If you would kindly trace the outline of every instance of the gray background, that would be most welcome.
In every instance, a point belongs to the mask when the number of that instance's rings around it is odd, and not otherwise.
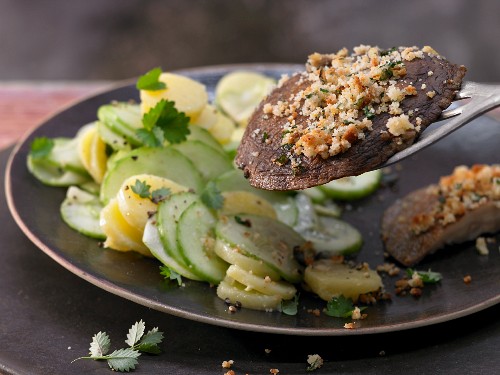
[[[303,63],[311,52],[333,52],[345,46],[350,49],[360,43],[391,47],[397,45],[430,45],[453,62],[466,65],[469,69],[468,80],[500,82],[500,1],[492,0],[470,1],[465,0],[379,1],[273,0],[173,0],[169,1],[111,0],[0,0],[0,80],[55,80],[123,79],[136,76],[155,66],[161,66],[166,70],[207,65],[247,62],[282,62]]]

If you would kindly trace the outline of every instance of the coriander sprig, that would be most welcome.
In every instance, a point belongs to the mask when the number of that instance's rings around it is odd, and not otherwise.
[[[157,326],[145,333],[145,323],[141,320],[133,325],[129,330],[125,342],[129,347],[116,350],[108,354],[111,344],[110,339],[107,333],[101,331],[94,335],[90,344],[89,352],[90,356],[79,357],[72,361],[72,363],[81,359],[106,360],[110,368],[115,371],[126,372],[133,370],[138,363],[137,359],[141,354],[141,352],[152,354],[158,354],[161,352],[159,346],[163,339],[163,332],[158,331]]]

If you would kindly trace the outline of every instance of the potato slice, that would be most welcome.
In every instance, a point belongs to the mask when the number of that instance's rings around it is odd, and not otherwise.
[[[354,301],[358,301],[359,295],[377,291],[383,287],[382,280],[375,270],[359,270],[352,268],[345,264],[334,263],[331,259],[323,259],[315,262],[307,267],[305,271],[304,280],[314,293],[318,294],[319,297],[326,301],[330,300],[341,295]]]
[[[148,112],[151,107],[153,107],[162,99],[175,102],[175,106],[177,110],[184,113],[193,120],[199,115],[208,103],[208,95],[204,85],[192,79],[181,75],[170,73],[162,73],[158,79],[166,84],[166,88],[162,90],[151,91],[149,90],[140,90],[141,106],[142,113]]]
[[[236,265],[232,265],[227,269],[226,274],[231,278],[245,286],[246,286],[245,290],[254,290],[266,295],[277,296],[285,300],[292,299],[296,293],[296,288],[290,283],[283,281],[277,281],[273,280],[268,276],[264,277],[256,275]]]
[[[97,127],[93,124],[81,129],[82,133],[79,136],[78,149],[78,153],[82,163],[87,171],[95,181],[100,184],[102,182],[107,166],[106,144],[102,140],[99,135]]]
[[[120,251],[136,251],[146,256],[153,257],[149,250],[142,241],[143,232],[131,226],[125,220],[119,209],[118,204],[116,199],[112,199],[103,209],[101,212],[100,221],[100,225],[106,236],[106,240],[104,243],[104,247]]]
[[[213,105],[207,104],[203,109],[197,118],[191,120],[190,125],[195,125],[210,131],[218,121],[218,111]]]
[[[177,183],[169,179],[149,174],[141,174],[128,177],[123,183],[117,195],[117,202],[121,213],[128,224],[138,230],[143,231],[150,214],[157,210],[157,203],[155,203],[148,197],[143,198],[134,192],[132,187],[139,181],[150,186],[149,191],[151,193],[161,188],[166,188],[170,190],[170,194],[189,190],[188,188]]]
[[[214,138],[221,144],[223,145],[227,144],[231,141],[233,133],[237,127],[232,120],[225,115],[218,111],[217,116],[217,121],[214,125],[209,131]]]
[[[217,293],[218,297],[224,300],[228,299],[232,304],[241,303],[242,307],[249,309],[270,311],[279,309],[281,302],[281,297],[273,295],[274,296],[263,294],[254,290],[250,291],[245,290],[245,286],[237,282],[226,276],[224,280],[217,286]]]

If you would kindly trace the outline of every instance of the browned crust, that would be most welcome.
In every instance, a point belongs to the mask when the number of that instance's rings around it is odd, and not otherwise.
[[[287,100],[291,93],[296,93],[305,88],[310,82],[301,79],[301,75],[295,75],[274,91],[259,105],[249,122],[235,160],[237,166],[243,170],[251,185],[255,187],[270,190],[295,190],[323,184],[338,178],[360,174],[379,167],[394,154],[411,145],[419,135],[414,130],[408,131],[400,137],[395,137],[386,132],[386,123],[390,115],[385,113],[376,116],[373,120],[373,130],[366,133],[366,138],[352,145],[350,149],[344,153],[325,159],[318,156],[312,159],[300,155],[301,168],[292,168],[290,161],[283,165],[276,162],[284,152],[281,147],[282,131],[287,121],[286,117],[270,116],[269,120],[264,117],[263,108],[266,103],[274,104],[280,100]],[[418,113],[409,120],[416,126],[416,116],[421,117],[422,121],[420,125],[422,130],[438,119],[443,109],[449,106],[460,87],[466,71],[465,67],[452,64],[442,58],[426,56],[425,58],[405,62],[407,73],[404,79],[400,79],[398,84],[402,87],[412,83],[419,88],[424,82],[427,86],[426,90],[417,89],[417,95],[405,97],[400,106],[405,114],[410,109],[419,108]],[[296,119],[296,124],[305,124],[306,118],[299,115]],[[430,91],[435,91],[436,95],[431,99],[425,94]],[[264,131],[271,142],[263,142]],[[428,71],[435,73],[429,77]],[[258,128],[259,134],[254,135]]]

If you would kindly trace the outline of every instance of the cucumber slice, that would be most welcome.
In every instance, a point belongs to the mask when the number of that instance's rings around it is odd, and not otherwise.
[[[215,98],[215,102],[220,109],[229,116],[237,123],[242,126],[246,126],[249,118],[257,106],[267,95],[275,85],[275,80],[259,73],[243,71],[237,71],[226,75],[219,81],[216,87]]]
[[[99,136],[102,140],[114,150],[116,151],[124,149],[129,149],[130,145],[127,140],[123,135],[119,134],[114,130],[108,124],[101,121],[97,121],[97,128]]]
[[[156,219],[157,218],[153,217],[148,220],[144,229],[143,242],[149,249],[153,255],[155,257],[163,264],[172,270],[176,272],[182,276],[192,280],[202,281],[200,278],[178,262],[167,253],[164,247],[159,234],[158,228],[156,224]]]
[[[107,171],[102,184],[100,197],[103,202],[107,202],[117,194],[124,180],[134,175],[143,174],[150,174],[164,177],[194,190],[199,191],[203,185],[203,180],[201,175],[190,160],[174,149],[169,146],[164,148],[139,148],[130,152],[125,156],[116,161],[113,167]]]
[[[79,187],[71,186],[67,191],[66,197],[61,205],[60,210],[63,221],[71,228],[87,236],[98,239],[103,240],[107,237],[106,236],[101,228],[99,223],[100,217],[100,213],[103,207],[98,197],[78,188]]]
[[[219,221],[216,226],[216,234],[217,238],[222,240],[233,247],[237,247],[246,255],[262,261],[282,276],[285,280],[295,283],[301,281],[301,267],[294,258],[293,251],[294,247],[303,245],[305,241],[298,233],[288,226],[277,220],[262,216],[244,214],[238,216],[238,220],[234,217],[228,217]]]
[[[255,275],[263,277],[269,276],[273,280],[277,280],[280,278],[279,274],[268,266],[262,261],[245,255],[236,247],[231,246],[219,239],[217,239],[215,245],[214,250],[218,256],[227,262],[227,263],[236,265],[246,270],[251,272]]]
[[[293,197],[286,193],[274,192],[253,188],[244,177],[242,171],[234,169],[221,175],[214,180],[216,186],[221,192],[228,191],[245,191],[256,194],[272,204],[280,221],[290,226],[294,226],[298,218],[298,210]]]
[[[196,168],[198,169],[205,180],[209,180],[217,177],[227,171],[234,169],[231,162],[225,153],[218,151],[210,146],[209,146],[201,141],[190,140],[192,141],[187,141],[177,144],[171,146],[192,161]]]
[[[194,201],[181,215],[177,227],[177,244],[181,253],[191,270],[201,278],[215,285],[220,283],[224,277],[227,269],[229,265],[215,254],[214,249],[215,240],[213,232],[216,222],[216,218],[208,208],[199,201]]]
[[[246,286],[246,290],[254,290],[266,295],[277,296],[285,300],[292,299],[296,293],[296,288],[291,284],[287,282],[277,280],[273,280],[269,277],[260,277],[236,265],[230,265],[226,272],[227,275],[236,281]]]
[[[301,193],[306,195],[311,198],[311,200],[315,203],[321,203],[325,202],[328,198],[328,197],[324,192],[323,190],[318,187],[312,187],[307,189],[301,190]]]
[[[217,286],[217,293],[218,297],[224,300],[228,300],[233,304],[240,303],[243,308],[258,310],[262,310],[270,312],[274,310],[279,310],[281,303],[281,298],[276,295],[266,295],[254,290],[246,290],[245,286],[227,277]]]
[[[306,240],[311,242],[318,256],[322,258],[329,258],[336,255],[349,255],[358,252],[361,248],[363,244],[363,239],[361,233],[355,228],[349,224],[339,219],[332,217],[320,216],[318,224],[315,228],[307,229],[299,232]]]
[[[321,298],[329,302],[333,297],[337,297],[341,295],[354,301],[358,299],[360,294],[364,294],[377,291],[383,287],[382,280],[376,271],[364,269],[359,270],[344,264],[335,263],[330,260],[325,259],[313,263],[306,268],[304,278],[305,283]]]
[[[363,198],[371,194],[376,191],[380,184],[382,176],[382,170],[374,170],[357,176],[346,177],[336,180],[334,180],[319,187],[330,197],[339,200],[354,200]]]
[[[224,150],[219,142],[206,130],[197,126],[189,126],[190,133],[187,137],[187,141],[199,141],[204,143],[221,152],[224,152]]]
[[[72,171],[66,170],[44,159],[40,160],[32,158],[32,156],[28,154],[27,163],[27,168],[36,178],[44,184],[57,187],[66,187],[74,185],[79,185],[91,181],[91,178],[88,174],[86,175]]]
[[[183,211],[200,198],[195,194],[187,192],[186,193],[172,194],[169,198],[161,202],[158,206],[157,218],[158,220],[158,229],[163,246],[168,255],[174,259],[185,268],[189,268],[181,254],[177,242],[177,223]]]
[[[120,136],[124,137],[131,145],[136,146],[142,145],[141,139],[137,136],[136,131],[143,126],[142,123],[142,116],[139,105],[125,102],[118,102],[111,104],[103,105],[98,109],[97,116],[100,122],[104,123],[110,130]]]

